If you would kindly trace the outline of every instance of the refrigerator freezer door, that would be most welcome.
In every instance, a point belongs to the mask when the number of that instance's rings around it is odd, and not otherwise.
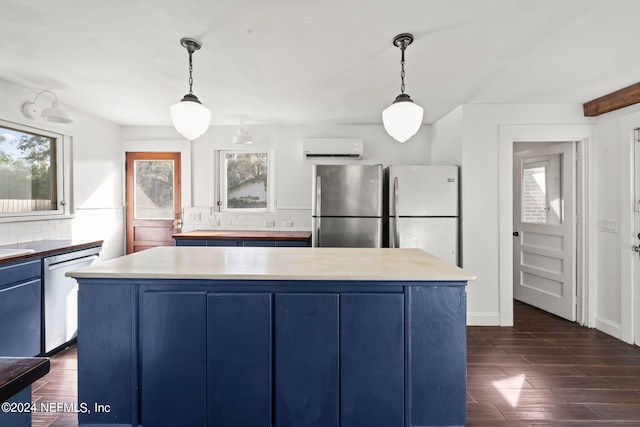
[[[441,216],[458,217],[458,199],[459,175],[457,166],[390,166],[387,171],[388,177],[388,186],[389,214],[395,217],[397,208],[399,216]]]
[[[382,216],[382,187],[383,171],[381,165],[313,165],[313,183],[312,216],[334,216],[377,217]]]
[[[378,248],[382,247],[382,218],[367,218],[313,217],[312,222],[313,235],[312,238],[312,246],[317,247],[340,247],[363,248]]]
[[[389,218],[389,247],[412,248],[418,248],[430,253],[454,265],[458,265],[458,218],[412,218],[400,217],[396,228],[396,218]]]

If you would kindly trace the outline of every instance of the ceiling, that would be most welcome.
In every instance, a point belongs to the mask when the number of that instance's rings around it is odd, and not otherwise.
[[[168,107],[188,92],[187,52],[178,42],[183,36],[201,40],[203,48],[194,53],[194,92],[212,112],[212,125],[259,124],[380,124],[382,111],[400,92],[400,50],[391,44],[395,34],[413,32],[416,40],[406,49],[406,92],[425,109],[425,123],[432,123],[459,105],[486,103],[530,104],[583,103],[640,81],[639,30],[640,0],[237,0],[112,0],[100,2],[81,0],[2,0],[0,34],[0,78],[31,90],[52,89],[64,104],[121,125],[170,126]]]

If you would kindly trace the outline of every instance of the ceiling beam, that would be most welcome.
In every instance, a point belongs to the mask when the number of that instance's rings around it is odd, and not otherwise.
[[[635,84],[611,93],[583,104],[584,114],[585,116],[590,117],[596,116],[635,104],[640,103],[640,83]]]

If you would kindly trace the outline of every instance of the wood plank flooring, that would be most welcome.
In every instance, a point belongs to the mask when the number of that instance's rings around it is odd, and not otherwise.
[[[466,427],[570,427],[593,427],[640,426],[640,348],[626,344],[596,330],[584,328],[518,302],[514,302],[514,327],[468,327],[467,400],[468,415]],[[77,349],[73,346],[51,357],[51,372],[33,385],[33,401],[77,403]],[[77,414],[65,412],[34,413],[33,427],[77,427]]]
[[[584,328],[514,300],[514,327],[468,327],[467,395],[468,421],[466,425],[471,427],[524,426],[546,426],[553,427],[576,426],[640,426],[640,348],[622,342],[596,330]]]

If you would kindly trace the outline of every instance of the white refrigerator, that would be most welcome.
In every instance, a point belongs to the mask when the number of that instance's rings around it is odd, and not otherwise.
[[[385,243],[390,248],[417,248],[422,249],[452,264],[459,265],[459,170],[457,166],[389,166],[384,171]]]

